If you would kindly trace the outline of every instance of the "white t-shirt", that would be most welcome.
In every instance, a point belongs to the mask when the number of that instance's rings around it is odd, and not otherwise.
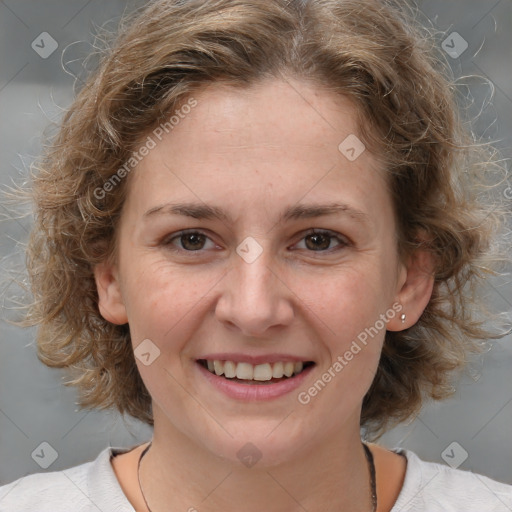
[[[129,451],[131,448],[110,448],[103,450],[95,460],[63,471],[28,475],[0,488],[0,512],[136,512],[122,491],[110,461],[112,456]],[[512,512],[512,485],[501,483],[484,476],[467,471],[457,470],[441,464],[422,461],[414,452],[396,447],[393,451],[405,455],[408,461],[404,483],[398,498],[391,512]]]

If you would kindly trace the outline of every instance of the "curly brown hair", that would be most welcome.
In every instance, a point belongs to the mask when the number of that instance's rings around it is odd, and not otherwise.
[[[450,395],[453,370],[463,367],[469,352],[477,351],[485,338],[495,336],[485,327],[475,289],[491,268],[491,237],[502,220],[497,210],[490,211],[478,186],[491,184],[491,174],[458,112],[453,81],[448,78],[447,68],[424,31],[411,21],[410,15],[388,3],[369,0],[211,0],[207,1],[155,0],[122,22],[117,39],[101,54],[99,64],[75,98],[48,150],[33,169],[31,195],[35,205],[35,222],[27,248],[27,264],[33,296],[24,324],[39,325],[37,340],[39,358],[48,366],[72,369],[75,378],[67,383],[80,387],[80,405],[101,408],[114,407],[152,425],[151,398],[137,370],[128,325],[112,325],[100,315],[93,266],[116,257],[116,231],[130,179],[122,179],[105,194],[105,185],[138,148],[147,134],[183,105],[197,90],[217,81],[243,88],[263,79],[294,77],[350,99],[357,108],[362,139],[367,148],[384,159],[397,220],[399,254],[404,260],[418,247],[430,251],[436,260],[434,293],[417,324],[401,332],[386,332],[379,368],[363,403],[361,425],[377,436],[390,425],[415,415],[426,396],[439,399]]]

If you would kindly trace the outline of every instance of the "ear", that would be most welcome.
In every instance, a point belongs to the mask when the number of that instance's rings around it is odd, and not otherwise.
[[[114,324],[121,325],[128,323],[125,305],[124,304],[119,282],[117,268],[109,263],[105,262],[94,266],[94,272],[95,280],[99,298],[99,310],[104,319]]]
[[[429,252],[417,249],[409,258],[407,264],[401,264],[400,275],[398,285],[399,290],[395,299],[402,307],[399,313],[392,319],[390,319],[387,325],[387,330],[394,331],[400,331],[409,328],[417,322],[429,302],[432,295],[434,283],[434,256]],[[404,314],[405,316],[405,321],[401,321]]]

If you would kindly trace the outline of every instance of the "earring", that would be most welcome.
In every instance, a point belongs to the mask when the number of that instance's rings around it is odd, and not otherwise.
[[[405,323],[406,315],[404,312],[401,316],[401,322],[404,323]]]

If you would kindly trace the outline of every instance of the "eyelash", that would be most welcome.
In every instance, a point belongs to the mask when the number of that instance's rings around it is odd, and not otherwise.
[[[313,235],[322,235],[338,241],[339,247],[316,251],[305,249],[309,252],[314,253],[330,253],[352,245],[350,241],[344,237],[328,230],[316,229],[311,229],[306,232],[299,241],[303,240],[307,237]],[[205,236],[206,238],[211,240],[205,233],[199,230],[195,230],[187,230],[181,231],[163,240],[162,245],[167,247],[172,246],[173,241],[181,238],[187,235],[193,235],[193,234]],[[187,253],[191,254],[196,253],[202,253],[204,249],[194,250],[190,250],[179,248],[171,248],[172,251],[178,253]]]

